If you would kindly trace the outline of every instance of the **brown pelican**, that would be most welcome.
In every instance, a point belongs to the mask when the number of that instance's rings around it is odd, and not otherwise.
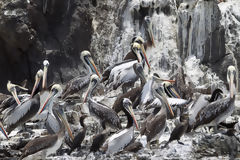
[[[36,154],[39,152],[41,152],[42,158],[46,158],[47,156],[56,152],[61,146],[64,138],[65,132],[65,128],[68,128],[69,126],[67,121],[64,116],[64,113],[60,108],[59,111],[56,111],[57,118],[59,123],[61,126],[61,128],[58,133],[54,134],[55,135],[50,135],[43,137],[37,138],[27,143],[22,152],[22,156],[19,158],[22,159],[30,155]],[[34,155],[33,158],[31,159],[34,159]]]
[[[53,109],[53,102],[56,101],[57,98],[60,97],[61,93],[62,93],[62,89],[60,85],[58,84],[54,84],[52,87],[46,100],[44,103],[44,104],[40,110],[39,114],[41,114],[45,109],[47,112],[46,123],[46,127],[48,131],[50,134],[54,134],[58,132],[61,128],[60,124],[58,122],[57,124],[57,119],[56,114],[55,116],[52,107]],[[71,130],[68,130],[70,138],[73,140],[74,138],[71,132]],[[57,104],[59,108],[63,106],[59,106],[61,105],[57,103]],[[71,128],[68,125],[67,129]],[[50,107],[47,107],[48,106]]]
[[[165,130],[166,126],[167,114],[167,110],[169,110],[173,117],[174,115],[174,114],[172,110],[170,105],[169,105],[167,100],[163,93],[160,94],[163,96],[160,96],[155,90],[154,94],[155,92],[156,97],[160,99],[162,103],[162,105],[161,110],[156,113],[156,115],[155,115],[150,119],[147,118],[145,124],[146,125],[142,127],[141,131],[141,135],[146,135],[147,137],[148,147],[152,141],[159,140],[159,139]],[[155,106],[158,107],[160,106]]]
[[[90,114],[91,115],[99,120],[104,130],[105,128],[106,130],[106,125],[107,125],[113,128],[121,128],[120,120],[116,112],[112,109],[103,104],[99,103],[92,99],[92,95],[93,91],[99,83],[100,81],[99,77],[95,74],[92,74],[90,78],[90,82],[86,95],[84,99],[84,102],[88,101],[88,106]]]
[[[160,106],[162,105],[160,100],[159,99],[154,97],[153,90],[157,89],[155,90],[158,92],[165,93],[165,95],[167,95],[166,92],[170,93],[171,94],[175,92],[176,92],[172,87],[167,87],[163,84],[167,84],[170,86],[170,82],[176,82],[173,80],[166,80],[159,78],[158,74],[154,73],[152,77],[152,79],[148,80],[146,84],[144,86],[141,92],[140,104],[140,108],[146,108],[148,105],[153,106],[157,105]],[[168,97],[170,98],[167,98],[168,102],[171,106],[174,105],[182,105],[187,103],[187,101],[183,99],[177,98],[172,98]],[[156,83],[162,83],[161,87],[156,86]],[[175,93],[174,95],[171,95],[171,97],[174,97],[179,94]],[[156,108],[155,106],[154,108]]]
[[[0,130],[7,139],[9,139],[7,134],[1,122],[0,123]]]
[[[235,107],[234,108],[235,96],[235,91],[236,93],[235,85],[238,79],[237,80],[236,74],[236,70],[234,66],[230,66],[228,67],[227,76],[227,80],[229,84],[229,88],[230,94],[225,98],[220,99],[211,103],[207,105],[199,111],[196,117],[196,121],[194,124],[194,129],[201,126],[215,126],[226,119],[226,118],[232,114]]]
[[[196,117],[200,110],[204,108],[207,105],[221,98],[223,93],[221,89],[215,89],[212,94],[210,99],[209,100],[209,95],[204,94],[200,94],[195,102],[194,102],[190,105],[189,105],[188,109],[189,107],[189,118],[188,131],[186,132],[190,132],[193,129],[194,125],[194,124],[196,121]]]
[[[31,95],[30,98],[19,104],[18,106],[14,107],[9,107],[5,112],[4,110],[3,122],[5,126],[6,124],[6,130],[8,133],[8,134],[18,126],[23,124],[29,120],[34,116],[36,115],[40,106],[40,98],[39,94],[35,94],[37,93],[33,90]],[[37,72],[35,79],[36,83],[35,82],[34,88],[37,88],[40,80],[42,76],[42,74],[41,70]],[[10,85],[9,90],[13,90],[15,89],[11,89],[15,87],[14,85]]]
[[[149,16],[145,16],[144,19],[144,24],[147,31],[146,34],[147,39],[150,39],[146,42],[148,43],[144,45],[146,46],[154,46],[155,47],[154,39],[153,34],[152,27],[153,29],[151,17]]]
[[[118,63],[108,67],[104,72],[103,75],[103,79],[100,81],[103,82],[106,80],[108,80],[106,84],[106,85],[110,84],[111,87],[112,85],[114,90],[115,90],[121,85],[122,85],[123,93],[125,93],[126,92],[128,87],[134,85],[135,81],[139,78],[138,77],[134,71],[133,66],[136,63],[142,63],[144,67],[145,62],[145,60],[150,70],[150,66],[147,59],[146,54],[140,51],[141,49],[141,45],[137,43],[133,43],[132,45],[132,49],[135,54],[136,54],[138,58],[138,62],[137,60],[129,60]]]
[[[70,153],[77,148],[78,148],[80,149],[82,141],[84,140],[87,129],[87,127],[84,123],[84,119],[89,116],[85,115],[82,115],[80,118],[80,123],[82,127],[76,136],[74,137],[73,142],[72,142],[70,147],[71,149],[68,153],[68,154],[72,154]]]
[[[47,116],[47,111],[40,114],[41,108],[44,104],[44,103],[46,100],[51,88],[51,86],[49,87],[47,87],[47,74],[49,63],[49,61],[48,60],[44,60],[43,63],[44,68],[43,69],[43,74],[42,85],[42,89],[39,94],[40,94],[40,107],[38,113],[38,114],[37,114],[30,120],[35,121],[42,121],[46,120]]]
[[[128,118],[128,123],[126,128],[117,133],[116,133],[109,137],[103,145],[102,150],[106,152],[106,154],[112,154],[120,151],[126,147],[134,138],[134,128],[135,128],[134,124],[135,124],[137,129],[138,129],[138,125],[133,112],[132,107],[132,103],[129,99],[125,98],[123,100],[123,106]]]
[[[84,76],[79,76],[69,81],[66,86],[63,92],[62,98],[64,99],[68,96],[78,92],[79,91],[85,88],[89,85],[90,79],[90,75],[94,74],[93,73],[98,75],[100,79],[100,75],[97,69],[89,51],[84,50],[84,51],[81,52],[81,59],[85,66],[88,70],[88,74]]]

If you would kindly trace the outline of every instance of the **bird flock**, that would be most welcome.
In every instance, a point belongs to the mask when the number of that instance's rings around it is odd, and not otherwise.
[[[144,147],[151,148],[152,142],[157,142],[159,149],[167,147],[172,141],[177,140],[179,144],[185,145],[180,140],[183,135],[198,128],[204,128],[214,127],[214,132],[218,132],[218,125],[233,113],[236,90],[235,85],[237,82],[236,70],[234,66],[229,66],[226,71],[227,79],[229,86],[229,93],[224,94],[222,90],[217,88],[213,91],[211,95],[201,94],[197,97],[191,97],[188,99],[183,99],[174,87],[175,80],[162,79],[157,73],[152,74],[148,80],[144,68],[146,63],[149,70],[152,69],[147,58],[147,48],[155,46],[151,27],[148,30],[149,41],[145,42],[142,37],[138,36],[133,38],[131,44],[131,51],[124,57],[123,61],[107,67],[101,75],[98,70],[89,51],[81,51],[80,57],[87,70],[87,74],[76,77],[67,83],[63,89],[61,84],[53,84],[47,87],[47,75],[49,63],[46,59],[43,63],[43,70],[41,69],[36,73],[34,86],[30,94],[18,94],[21,92],[28,92],[27,88],[8,82],[6,87],[12,96],[4,100],[0,107],[1,116],[0,130],[7,139],[12,139],[8,135],[17,128],[22,127],[17,133],[26,132],[33,132],[24,124],[27,122],[40,123],[39,127],[48,130],[48,135],[30,140],[21,151],[20,159],[30,156],[34,156],[40,153],[43,158],[55,153],[61,147],[64,142],[69,146],[68,155],[77,148],[81,150],[81,144],[85,138],[88,127],[84,122],[86,118],[93,117],[98,123],[89,149],[89,153],[99,151],[106,155],[115,154],[123,151],[130,152],[136,152]],[[79,111],[81,128],[77,133],[73,134],[64,110],[64,106],[68,105],[67,100],[72,94],[77,94],[84,95],[83,103],[87,104],[88,112]],[[106,94],[109,90],[117,90],[122,86],[122,93],[117,95],[117,98],[112,106],[108,106],[95,100],[92,96],[101,82],[107,87],[103,90]],[[160,145],[159,140],[167,127],[167,119],[179,119],[178,123],[172,131],[168,142]],[[134,113],[141,112],[144,120],[140,125]],[[125,126],[119,116],[120,111],[125,115],[127,124]],[[134,83],[140,79],[140,86]],[[136,138],[136,131],[140,133]],[[42,79],[42,87],[40,84]]]

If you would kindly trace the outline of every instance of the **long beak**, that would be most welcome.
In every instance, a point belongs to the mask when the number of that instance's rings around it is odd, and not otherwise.
[[[9,139],[7,134],[4,128],[3,127],[2,123],[0,123],[0,130],[4,135],[7,139]]]
[[[147,64],[150,71],[151,68],[147,58],[145,50],[143,45],[141,45],[141,49],[145,58]]]
[[[174,114],[171,107],[168,102],[168,101],[164,95],[160,96],[157,92],[156,96],[160,99],[162,99],[167,106],[172,116],[174,117]]]
[[[128,106],[128,107],[130,114],[131,115],[136,126],[137,130],[139,129],[138,124],[136,120],[135,115],[134,113],[131,105]]]
[[[28,91],[28,89],[23,87],[19,85],[15,85],[22,90],[27,91]]]
[[[44,90],[47,86],[46,87],[47,84],[47,73],[48,67],[46,66],[44,66],[43,76],[42,87]]]
[[[63,111],[63,113],[59,113],[59,116],[62,121],[64,125],[67,129],[67,131],[69,135],[73,142],[74,138],[72,132],[70,128],[70,126],[68,122],[64,113]]]
[[[13,96],[18,105],[22,104],[21,103],[17,95],[17,94],[15,87],[13,91],[11,91],[11,93]]]
[[[177,92],[173,87],[170,87],[169,90],[174,96],[176,98],[181,98]]]
[[[86,103],[88,95],[90,91],[91,87],[91,81],[88,88],[88,89],[84,98],[83,104],[84,103]]]
[[[155,44],[153,34],[152,28],[149,26],[149,28],[147,30],[152,43],[155,48]]]
[[[40,80],[40,78],[38,76],[35,81],[35,82],[31,95],[31,99],[33,96],[33,95],[37,88],[39,84]]]
[[[38,113],[40,114],[45,110],[49,101],[54,95],[52,92],[50,92],[45,102],[44,101],[44,105],[42,107],[41,111]]]
[[[93,66],[93,69],[100,79],[101,77],[99,73],[93,60],[90,56],[89,58],[89,60],[91,67],[92,65],[91,69]]]
[[[233,81],[234,77],[232,73],[230,75],[230,85],[229,83],[230,87],[230,97],[233,98],[234,90],[234,85]]]
[[[145,84],[146,80],[146,79],[142,70],[141,72],[140,70],[139,75],[144,82]]]
[[[171,83],[175,83],[175,80],[169,80],[163,79],[156,77],[155,76],[155,80],[158,82],[160,82],[167,81]]]

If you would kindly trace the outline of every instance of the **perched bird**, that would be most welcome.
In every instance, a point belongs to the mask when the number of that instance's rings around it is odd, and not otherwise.
[[[189,108],[189,121],[188,128],[187,132],[190,132],[194,127],[194,125],[196,121],[196,117],[200,110],[202,109],[209,104],[217,100],[222,98],[223,91],[222,90],[217,88],[217,89],[214,90],[210,98],[209,99],[209,95],[204,94],[200,94],[197,98],[196,101],[195,101],[190,104],[188,108]]]
[[[64,113],[60,108],[59,111],[56,111],[57,119],[61,126],[61,128],[59,132],[53,135],[49,135],[44,137],[37,138],[27,143],[22,152],[20,159],[24,159],[22,158],[32,155],[33,157],[31,158],[35,159],[37,155],[35,155],[39,152],[41,152],[41,158],[45,158],[44,159],[51,154],[55,153],[61,146],[64,138],[65,132],[65,128],[67,128],[69,126],[67,121],[64,117]]]
[[[31,95],[29,99],[28,99],[16,106],[8,108],[8,110],[6,111],[4,111],[3,122],[7,127],[6,126],[6,131],[10,134],[12,130],[13,130],[20,125],[22,125],[29,120],[34,116],[37,114],[38,110],[40,107],[40,98],[39,94],[35,93],[34,90],[33,90]],[[36,82],[39,82],[42,76],[42,74],[41,70],[39,71],[38,71],[35,78],[36,80]],[[15,87],[14,85],[10,85],[8,89],[11,91]],[[36,88],[39,83],[36,83],[35,82],[34,88]]]
[[[65,87],[62,94],[62,99],[64,99],[68,97],[68,96],[78,92],[81,90],[82,90],[88,86],[90,81],[90,77],[92,74],[96,74],[100,77],[99,78],[101,77],[96,67],[91,55],[89,51],[84,50],[84,51],[81,52],[81,59],[88,71],[88,74],[83,76],[80,76],[76,77],[68,82]]]
[[[199,111],[196,117],[196,120],[194,124],[194,129],[195,129],[201,126],[215,126],[226,119],[226,118],[232,114],[235,107],[234,104],[235,98],[235,94],[236,90],[235,89],[235,85],[238,80],[238,79],[236,76],[236,70],[234,66],[230,66],[228,67],[227,76],[227,80],[229,84],[229,88],[230,94],[225,98],[220,99],[211,103],[207,105]]]
[[[45,110],[47,110],[46,127],[48,131],[50,134],[54,134],[58,133],[61,128],[60,123],[57,122],[58,120],[56,115],[54,115],[53,108],[53,102],[56,101],[57,98],[60,97],[61,93],[62,93],[62,89],[60,85],[58,84],[54,84],[51,89],[49,94],[48,97],[44,103],[44,104],[40,110],[39,114],[40,114]],[[71,130],[68,130],[70,138],[73,140],[74,139],[72,134]],[[63,107],[59,105],[61,104],[56,103],[56,106],[57,104],[59,108],[61,108]],[[68,125],[67,129],[71,128]]]
[[[146,135],[147,137],[148,146],[150,146],[150,144],[152,141],[159,140],[159,139],[165,130],[166,126],[167,114],[168,109],[172,115],[173,117],[174,115],[174,114],[172,110],[170,105],[169,105],[167,100],[163,93],[161,93],[161,97],[155,90],[154,92],[155,96],[160,99],[161,103],[162,101],[162,106],[160,111],[159,111],[149,120],[148,118],[146,119],[145,126],[142,127],[141,132],[140,130],[141,135]],[[156,106],[157,108],[160,106]]]
[[[92,74],[90,78],[90,82],[86,95],[84,99],[84,103],[87,102],[90,114],[92,116],[99,120],[103,129],[106,129],[106,125],[110,126],[112,128],[121,129],[121,125],[120,120],[117,114],[114,110],[103,104],[95,101],[92,97],[92,94],[94,90],[99,83],[100,81],[99,77],[95,74]]]
[[[97,134],[93,137],[93,141],[91,146],[90,148],[90,152],[95,152],[99,150],[100,148],[104,143],[110,134],[110,131],[108,130],[103,130],[101,133]]]
[[[82,115],[80,118],[80,123],[82,127],[80,131],[78,133],[74,138],[72,143],[71,144],[71,149],[68,153],[68,154],[72,154],[70,153],[77,148],[80,148],[81,146],[82,141],[84,140],[87,128],[87,127],[84,123],[84,119],[88,117],[87,115]]]
[[[184,143],[180,142],[180,138],[186,133],[188,126],[188,118],[189,118],[187,114],[183,115],[181,119],[182,121],[178,124],[176,126],[173,130],[168,141],[165,145],[164,147],[165,147],[171,142],[175,140],[177,140],[179,144],[180,144],[184,145],[182,144]]]
[[[111,154],[116,153],[120,151],[126,147],[134,138],[134,129],[136,125],[137,130],[138,129],[138,125],[136,120],[135,117],[134,113],[132,109],[132,103],[129,99],[125,98],[123,100],[123,106],[128,118],[128,123],[126,128],[110,136],[103,145],[102,148],[102,150],[106,152],[106,154]],[[134,125],[135,123],[135,126]]]
[[[150,66],[149,64],[145,53],[143,52],[141,52],[141,45],[137,43],[133,43],[131,48],[138,58],[138,60],[128,60],[118,63],[115,64],[111,66],[107,67],[103,74],[103,78],[102,78],[101,82],[107,81],[106,85],[108,85],[108,84],[113,87],[114,90],[116,90],[121,84],[122,86],[123,93],[127,92],[127,89],[132,86],[134,85],[134,84],[138,79],[138,77],[134,71],[133,66],[136,63],[142,63],[143,67],[144,67],[145,62],[146,62],[150,70]]]

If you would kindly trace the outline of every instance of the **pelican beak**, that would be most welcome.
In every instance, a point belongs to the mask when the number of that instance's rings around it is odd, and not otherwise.
[[[177,92],[173,87],[168,88],[168,90],[173,94],[175,98],[181,98]]]
[[[136,120],[135,115],[132,108],[132,105],[128,105],[127,108],[127,109],[133,119],[134,122],[136,126],[136,129],[139,130],[138,124]]]
[[[7,134],[4,128],[3,127],[2,123],[0,121],[0,130],[4,135],[7,139],[9,139]]]
[[[147,64],[150,71],[151,68],[147,58],[146,53],[144,47],[143,43],[142,45],[141,43],[141,49]]]
[[[41,78],[37,76],[35,82],[31,95],[32,98],[33,96],[33,95],[37,88],[41,79]]]
[[[154,47],[155,47],[154,37],[153,36],[152,25],[148,26],[148,29],[147,30],[151,41]]]
[[[43,78],[42,87],[44,90],[46,88],[47,74],[48,67],[46,66],[44,66],[43,74]]]
[[[84,99],[83,103],[86,103],[88,95],[92,86],[91,82],[92,83],[91,81],[90,83],[85,96]]]
[[[234,81],[234,76],[232,72],[230,74],[230,85],[229,83],[230,87],[230,97],[233,98],[234,92],[234,84],[233,79]]]
[[[69,135],[69,136],[72,140],[73,142],[74,138],[72,132],[70,128],[70,126],[63,111],[59,112],[58,113],[58,114],[63,123],[66,128]]]
[[[156,96],[160,99],[162,99],[167,106],[172,116],[174,117],[174,114],[172,109],[168,102],[168,101],[165,96],[161,94],[163,96],[160,96],[157,92]]]
[[[11,93],[19,106],[21,103],[17,95],[16,89],[14,88],[12,92],[11,90]]]
[[[93,57],[88,57],[88,61],[91,68],[93,72],[97,74],[100,79],[101,77],[94,62],[92,58]]]
[[[146,79],[144,75],[143,71],[142,69],[139,73],[140,79],[144,80],[145,83],[146,81]]]
[[[155,81],[160,82],[160,83],[164,81],[170,82],[171,83],[175,83],[175,80],[169,80],[163,79],[156,77],[155,76]]]
[[[49,99],[52,99],[55,94],[51,91],[50,92],[47,98],[42,107],[41,111],[38,113],[40,114],[46,109],[49,103],[47,103],[51,100]]]

